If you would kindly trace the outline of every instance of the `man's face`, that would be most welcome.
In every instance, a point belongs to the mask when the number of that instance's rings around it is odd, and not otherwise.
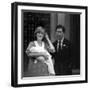
[[[57,28],[56,33],[57,39],[60,40],[64,37],[64,33],[62,29],[63,28]]]

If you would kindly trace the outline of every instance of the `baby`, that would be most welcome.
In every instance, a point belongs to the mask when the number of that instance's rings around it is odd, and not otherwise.
[[[43,57],[45,56],[40,56],[36,58],[45,63],[46,63],[47,67],[48,65],[48,70],[50,75],[55,75],[54,66],[53,65],[52,58],[48,51],[46,49],[42,48],[38,48],[34,46],[30,48],[30,52],[36,52],[40,53],[40,52],[47,56],[47,58]],[[36,59],[34,63],[37,63],[37,61]]]

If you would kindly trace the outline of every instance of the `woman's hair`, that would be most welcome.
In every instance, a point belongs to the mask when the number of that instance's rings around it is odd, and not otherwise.
[[[45,28],[42,26],[40,25],[36,27],[34,34],[34,38],[36,41],[37,37],[36,36],[38,32],[42,32],[44,35],[45,37]],[[40,27],[43,29],[38,29]],[[43,39],[44,41],[44,36]]]

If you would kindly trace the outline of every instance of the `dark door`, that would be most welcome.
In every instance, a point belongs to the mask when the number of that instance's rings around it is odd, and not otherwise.
[[[70,17],[70,39],[73,45],[73,68],[76,69],[80,70],[80,14],[71,14]],[[81,72],[76,72],[79,73]]]

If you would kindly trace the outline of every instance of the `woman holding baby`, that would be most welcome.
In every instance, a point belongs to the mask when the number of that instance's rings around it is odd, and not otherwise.
[[[34,35],[35,33],[35,38],[37,39],[32,42],[30,42],[27,48],[26,53],[27,54],[29,58],[29,62],[28,66],[29,76],[45,76],[50,75],[48,76],[55,75],[54,67],[52,57],[50,53],[51,51],[51,53],[55,52],[55,51],[54,47],[49,39],[49,38],[46,32],[45,33],[45,28],[43,26],[40,26],[36,27],[35,31]],[[47,42],[45,42],[46,39]]]

